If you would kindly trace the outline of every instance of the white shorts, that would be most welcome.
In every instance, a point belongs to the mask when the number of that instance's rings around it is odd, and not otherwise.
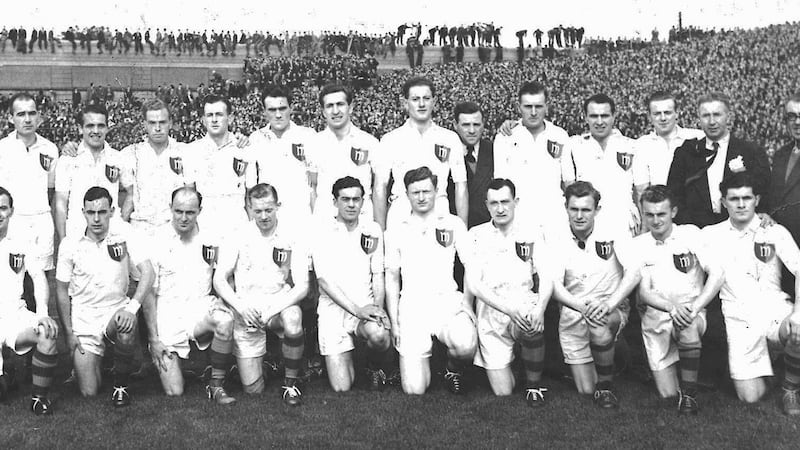
[[[120,309],[127,305],[129,300],[125,299],[115,306],[103,308],[87,308],[78,312],[74,309],[71,317],[72,321],[73,332],[84,350],[99,356],[103,356],[105,352],[105,340],[112,342],[106,335],[106,330],[114,315]]]
[[[36,258],[39,267],[46,271],[54,270],[54,227],[52,215],[49,211],[38,215],[15,215],[10,223],[10,232],[24,243],[26,249],[32,249],[33,257]]]
[[[565,363],[574,365],[585,364],[593,362],[590,346],[590,335],[589,326],[582,314],[563,305],[561,309],[559,323],[559,338]],[[613,313],[619,314],[620,320],[620,325],[614,340],[618,339],[627,322],[630,309],[629,301],[625,300]]]
[[[354,339],[360,320],[337,305],[324,305],[321,302],[318,308],[318,337],[320,352],[321,356],[329,356],[341,354],[353,350],[355,347]]]
[[[238,358],[255,358],[262,357],[266,352],[266,327],[252,327],[247,324],[238,312],[234,312],[234,328],[233,332],[234,344],[234,355]],[[267,326],[272,322],[278,318],[280,313],[279,313],[267,319],[262,316],[262,320]],[[269,304],[269,299],[270,295],[262,295],[259,303],[265,305]],[[281,329],[274,332],[279,338],[283,338],[283,333]],[[282,294],[283,290],[277,293]]]
[[[187,359],[190,351],[189,340],[196,341],[198,349],[203,350],[207,349],[211,343],[211,338],[199,342],[194,333],[196,327],[204,321],[206,317],[212,316],[218,312],[232,314],[222,301],[216,297],[211,295],[197,299],[190,307],[176,309],[159,307],[157,314],[158,334],[161,341],[170,352],[174,352],[182,359]]]
[[[20,335],[28,329],[37,327],[38,321],[37,316],[26,308],[23,303],[17,308],[11,308],[0,310],[0,348],[7,347],[11,349],[19,355],[25,354],[32,349],[34,345],[30,344],[23,346],[18,346],[17,341]],[[0,356],[0,372],[2,369],[2,356]]]
[[[487,305],[481,305],[477,317],[477,327],[479,347],[474,358],[474,364],[489,370],[498,370],[509,366],[514,359],[513,350],[514,344],[519,337],[516,327],[508,315]],[[525,307],[529,312],[539,305],[538,294],[528,291],[529,295]]]
[[[706,330],[707,323],[705,310],[700,312],[690,326],[682,330],[676,329],[669,314],[649,306],[641,320],[641,326],[643,342],[645,347],[649,366],[652,371],[662,371],[679,361],[678,347],[700,348],[702,337]]]
[[[791,303],[787,302],[771,305],[767,305],[756,314],[750,314],[744,317],[732,313],[723,300],[723,311],[729,348],[729,365],[731,378],[735,380],[749,380],[774,374],[770,356],[770,350],[782,350],[782,346],[779,335],[780,327],[785,318],[791,314],[793,307]]]
[[[404,357],[426,358],[431,356],[433,337],[441,338],[446,328],[459,314],[464,313],[474,325],[471,311],[467,310],[463,300],[463,294],[457,290],[449,293],[412,295],[401,293],[398,316],[399,330],[392,330],[399,334],[400,342],[396,349]]]

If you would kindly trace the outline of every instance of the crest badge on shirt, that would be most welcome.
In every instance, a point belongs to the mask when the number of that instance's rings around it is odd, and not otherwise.
[[[361,247],[365,254],[369,255],[375,252],[378,246],[378,237],[377,237],[362,233],[361,235],[360,242]]]
[[[292,147],[292,153],[295,158],[299,161],[304,162],[306,159],[304,144],[300,143],[298,144],[294,144],[293,142]]]
[[[125,241],[107,245],[107,250],[110,257],[115,261],[120,262],[127,254],[127,245]]]
[[[352,162],[358,166],[360,166],[366,163],[368,159],[369,150],[359,149],[351,146],[351,150],[350,154]]]
[[[183,173],[183,165],[182,158],[180,157],[170,157],[169,160],[169,165],[171,170],[177,175],[182,175]]]
[[[598,256],[599,257],[605,260],[609,260],[614,253],[614,241],[595,241],[595,249]]]
[[[673,259],[674,265],[676,269],[683,273],[687,273],[694,267],[695,263],[695,255],[690,252],[686,252],[688,253],[673,254]]]
[[[44,171],[50,171],[54,158],[48,155],[40,153],[39,158],[40,165]]]
[[[273,250],[273,261],[278,267],[283,267],[289,264],[291,257],[291,249],[284,249],[276,247]]]
[[[443,163],[448,161],[450,153],[450,148],[446,146],[438,144],[434,144],[434,153],[436,157],[439,161]]]
[[[450,247],[453,243],[453,238],[454,234],[453,230],[446,229],[436,228],[435,233],[436,240],[440,245],[444,247]]]
[[[616,157],[618,165],[625,171],[629,171],[632,166],[634,155],[630,153],[617,153]]]
[[[216,264],[218,259],[218,255],[219,247],[210,245],[202,245],[202,255],[203,259],[209,266],[213,268]]]
[[[9,257],[8,260],[10,268],[16,273],[18,274],[22,271],[24,267],[24,263],[25,255],[23,254],[15,254],[9,253]]]
[[[547,151],[552,158],[556,159],[560,158],[562,153],[564,144],[559,143],[554,141],[548,140],[547,143]]]
[[[524,263],[530,260],[532,255],[534,243],[532,242],[515,242],[515,248],[516,254]]]
[[[117,183],[119,179],[120,175],[120,169],[116,166],[106,164],[105,167],[105,175],[109,182],[113,183]]]
[[[775,243],[755,242],[754,245],[754,251],[755,255],[758,259],[764,263],[770,262],[775,255]]]
[[[239,177],[243,176],[247,168],[248,164],[248,162],[238,158],[233,158],[233,165],[232,167],[236,175]]]

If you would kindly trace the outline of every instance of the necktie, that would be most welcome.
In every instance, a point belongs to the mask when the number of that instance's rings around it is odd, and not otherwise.
[[[465,158],[467,162],[472,164],[476,163],[476,159],[474,154],[475,150],[475,146],[473,145],[467,145],[467,154]]]
[[[795,146],[789,157],[789,158],[785,175],[785,181],[787,181],[792,171],[800,158],[800,147]]]
[[[712,164],[718,153],[719,147],[719,143],[717,142],[713,142],[712,144],[712,148],[711,150],[707,149],[705,149],[704,155],[706,158],[708,165]]]

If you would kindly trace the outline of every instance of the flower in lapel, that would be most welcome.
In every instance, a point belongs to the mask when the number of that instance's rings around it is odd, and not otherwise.
[[[728,166],[732,173],[736,173],[745,171],[746,169],[743,159],[741,155],[740,155],[733,159],[728,162]]]

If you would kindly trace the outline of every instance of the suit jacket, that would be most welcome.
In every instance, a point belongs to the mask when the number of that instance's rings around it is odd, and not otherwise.
[[[468,229],[476,225],[488,222],[491,218],[485,203],[487,189],[489,184],[494,177],[494,165],[493,142],[485,139],[480,140],[478,152],[478,158],[476,164],[475,173],[473,173],[465,159],[465,163],[467,175],[467,184],[469,200]],[[456,214],[455,203],[454,185],[451,177],[448,177],[448,197],[450,200],[450,207],[451,213]]]
[[[714,213],[711,206],[707,173],[702,170],[706,163],[704,153],[707,138],[686,140],[682,146],[676,149],[668,177],[667,185],[676,197],[678,209],[674,222],[680,224],[693,224],[701,228],[707,225],[718,223],[729,218],[724,206],[719,214]],[[723,179],[732,175],[728,162],[741,155],[746,169],[754,179],[755,193],[763,196],[757,208],[757,212],[768,212],[768,200],[767,195],[770,178],[770,168],[766,153],[762,148],[752,143],[735,138],[731,136],[729,141],[723,176]]]
[[[773,157],[772,173],[768,197],[770,209],[769,214],[779,223],[788,229],[796,242],[800,243],[800,162],[796,164],[787,180],[786,173],[789,157],[794,147],[794,142],[779,149]]]

